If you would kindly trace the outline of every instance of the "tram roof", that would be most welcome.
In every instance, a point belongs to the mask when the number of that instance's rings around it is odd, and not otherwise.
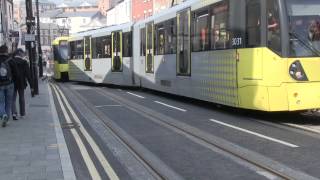
[[[176,17],[177,12],[181,11],[187,8],[191,8],[191,10],[196,10],[211,4],[222,1],[223,0],[188,0],[181,4],[174,6],[159,13],[149,17],[144,20],[140,21],[135,24],[135,26],[139,26],[141,28],[145,27],[145,23],[146,24],[153,21],[155,24],[161,22],[171,19]]]
[[[108,35],[112,34],[111,33],[111,32],[118,31],[122,30],[122,32],[126,32],[130,31],[133,24],[131,21],[130,23],[128,23],[117,25],[105,27],[85,31],[74,34],[72,34],[70,40],[79,40],[86,36],[97,37]]]
[[[57,38],[52,41],[52,45],[58,45],[60,41],[68,41],[69,39],[69,37],[65,36],[61,36],[63,37],[59,37]]]

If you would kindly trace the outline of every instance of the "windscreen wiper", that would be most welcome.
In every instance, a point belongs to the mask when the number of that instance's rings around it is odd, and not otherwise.
[[[300,36],[300,35],[293,31],[290,31],[289,34],[293,36],[298,40],[306,47],[318,56],[320,56],[320,51],[314,48],[312,44],[311,44],[309,40],[307,41],[303,40],[305,39]]]

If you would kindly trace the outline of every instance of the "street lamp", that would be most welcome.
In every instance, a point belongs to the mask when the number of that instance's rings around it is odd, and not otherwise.
[[[27,15],[26,18],[27,34],[25,34],[26,48],[27,51],[28,49],[28,53],[30,62],[30,67],[32,82],[34,86],[34,90],[31,92],[32,96],[39,94],[38,84],[37,71],[37,64],[35,55],[36,55],[35,35],[34,29],[35,23],[35,18],[33,17],[32,0],[26,0],[26,11]]]
[[[42,49],[40,39],[40,25],[39,10],[39,0],[36,0],[36,7],[37,15],[36,13],[37,17],[37,32],[38,36],[37,37],[38,47],[38,51],[39,59],[38,57],[39,67],[39,77],[43,77],[43,73],[42,58]]]

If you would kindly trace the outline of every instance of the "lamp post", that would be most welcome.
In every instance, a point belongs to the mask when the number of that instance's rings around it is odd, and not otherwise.
[[[39,70],[39,77],[43,77],[43,72],[42,57],[42,49],[40,39],[41,38],[40,35],[41,35],[40,32],[40,25],[39,10],[39,0],[36,0],[36,8],[37,14],[36,12],[37,20],[37,33],[38,37],[37,35],[38,52],[39,58],[38,56]]]
[[[34,28],[35,24],[35,18],[33,17],[32,0],[26,0],[26,11],[27,15],[26,20],[27,29],[27,33],[25,36],[26,46],[26,50],[28,50],[28,52],[30,63],[30,67],[32,82],[34,86],[34,90],[31,92],[32,96],[36,96],[34,95],[39,94],[37,73],[36,51],[35,36]]]

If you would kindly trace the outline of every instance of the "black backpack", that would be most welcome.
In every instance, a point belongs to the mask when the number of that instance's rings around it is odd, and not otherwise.
[[[0,86],[5,85],[7,85],[11,83],[12,81],[12,74],[9,62],[12,59],[10,58],[6,59],[8,60],[2,61],[0,63]]]

